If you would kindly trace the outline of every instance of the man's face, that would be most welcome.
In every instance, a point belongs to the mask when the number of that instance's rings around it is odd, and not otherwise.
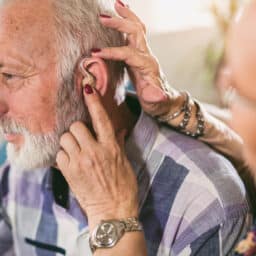
[[[256,153],[256,35],[255,31],[256,13],[256,7],[246,11],[238,24],[235,25],[231,34],[229,52],[229,56],[234,82],[234,86],[240,96],[232,105],[233,122],[232,123],[234,129],[240,134],[244,141],[245,145],[245,154],[249,164],[256,170],[256,159],[255,161]]]
[[[8,143],[8,157],[12,164],[25,169],[31,169],[39,167],[45,167],[50,164],[54,164],[55,156],[59,147],[60,129],[64,129],[58,121],[58,111],[56,107],[58,88],[56,52],[54,48],[55,43],[53,36],[54,32],[53,21],[50,14],[51,12],[46,0],[42,1],[31,1],[17,1],[13,4],[8,6],[0,7],[0,98],[0,126]]]

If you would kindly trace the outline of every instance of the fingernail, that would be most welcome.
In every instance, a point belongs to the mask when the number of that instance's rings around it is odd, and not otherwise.
[[[91,51],[92,53],[96,53],[101,52],[101,49],[99,48],[95,48],[91,49]]]
[[[125,7],[125,5],[121,0],[117,0],[117,3],[121,5],[123,7]]]
[[[103,14],[100,14],[100,17],[103,18],[109,18],[107,19],[112,18],[111,16]]]
[[[84,92],[89,95],[92,94],[93,94],[93,90],[92,87],[88,84],[86,84],[84,88]]]

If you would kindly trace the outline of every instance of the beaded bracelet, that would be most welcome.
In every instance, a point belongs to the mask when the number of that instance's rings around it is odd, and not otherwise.
[[[197,112],[196,110],[197,125],[197,129],[195,133],[194,133],[187,131],[184,133],[188,136],[195,138],[202,137],[204,135],[205,129],[205,120],[203,114],[201,110],[200,105],[196,100],[194,100],[195,106],[196,104]]]
[[[186,98],[183,105],[181,109],[174,113],[168,114],[162,117],[157,117],[160,122],[168,123],[173,120],[180,116],[183,112],[184,113],[184,117],[180,124],[176,127],[177,130],[183,133],[188,136],[195,138],[197,138],[203,136],[205,131],[205,120],[203,114],[201,110],[200,105],[197,101],[193,99],[193,101],[196,107],[197,130],[194,133],[189,131],[186,131],[186,127],[187,127],[191,118],[192,108],[190,104],[190,94],[187,92],[183,92],[186,96]]]
[[[184,112],[184,116],[182,121],[176,129],[182,132],[185,132],[185,130],[188,125],[191,118],[192,107],[188,104],[186,107],[186,108]]]

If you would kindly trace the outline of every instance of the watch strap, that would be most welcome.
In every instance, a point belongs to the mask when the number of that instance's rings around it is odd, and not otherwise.
[[[124,223],[125,231],[126,232],[132,232],[139,231],[143,231],[143,229],[142,225],[138,219],[139,218],[133,217],[130,218],[128,218],[120,221]]]

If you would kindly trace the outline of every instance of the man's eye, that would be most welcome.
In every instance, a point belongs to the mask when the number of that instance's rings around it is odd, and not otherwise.
[[[21,77],[14,74],[8,73],[2,73],[2,82],[9,85],[10,83],[10,85],[15,84],[19,81]]]
[[[12,79],[16,77],[15,76],[11,74],[5,73],[2,74],[3,76],[7,81]]]

